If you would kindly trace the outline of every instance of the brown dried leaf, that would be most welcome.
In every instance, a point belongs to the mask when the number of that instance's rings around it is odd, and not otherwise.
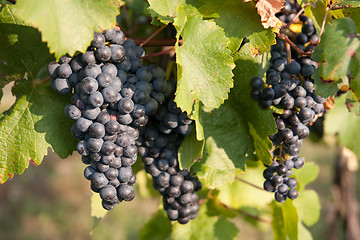
[[[261,17],[262,25],[266,28],[272,27],[276,27],[279,22],[279,19],[274,15],[277,13],[283,8],[283,4],[285,3],[285,0],[259,0],[256,4],[257,9],[258,13]]]
[[[325,110],[329,110],[333,108],[335,105],[335,98],[333,97],[328,97],[325,102],[324,104]]]

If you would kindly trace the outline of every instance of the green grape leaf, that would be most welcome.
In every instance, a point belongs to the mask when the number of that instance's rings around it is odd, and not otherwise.
[[[219,192],[216,199],[228,206],[234,209],[238,209],[247,207],[251,207],[260,210],[264,209],[274,198],[274,194],[266,191],[262,189],[263,185],[264,179],[262,174],[265,168],[263,164],[259,160],[250,164],[247,164],[246,173],[237,176],[238,180],[236,180],[231,184],[225,185],[217,189]],[[259,188],[253,187],[258,186]],[[247,161],[249,163],[252,161]],[[252,185],[247,184],[251,183]]]
[[[299,217],[307,226],[311,226],[315,224],[319,219],[320,215],[320,208],[321,208],[318,195],[317,194],[314,190],[306,190],[300,192],[299,196],[293,203],[297,210],[299,215]]]
[[[176,223],[173,225],[173,229],[171,239],[176,240],[201,240],[205,239],[210,240],[228,240],[235,239],[238,233],[238,229],[233,223],[229,222],[226,218],[214,216],[210,216],[208,213],[207,204],[203,203],[200,207],[198,217],[192,220],[188,223],[183,225]]]
[[[293,172],[296,177],[298,180],[299,184],[301,184],[301,189],[305,189],[305,186],[316,179],[319,173],[319,166],[312,162],[306,162],[306,164],[300,169],[293,169]]]
[[[313,240],[313,238],[309,230],[305,227],[303,223],[299,222],[298,227],[298,239],[303,240]]]
[[[99,194],[94,192],[92,193],[91,202],[91,217],[93,217],[97,219],[101,219],[106,215],[108,211],[103,208],[102,205],[102,200],[99,195]]]
[[[270,51],[270,46],[275,44],[275,38],[274,29],[270,28],[266,29],[262,26],[261,19],[255,7],[255,2],[248,2],[227,0],[223,1],[213,0],[207,0],[204,5],[199,8],[199,12],[206,16],[210,17],[213,16],[217,25],[224,29],[225,35],[230,39],[233,44],[232,51],[237,51],[241,42],[244,37],[248,37],[250,44],[251,54],[255,56],[264,52]]]
[[[252,90],[250,82],[252,77],[258,76],[262,77],[268,67],[268,55],[266,54],[254,58],[251,54],[251,47],[246,43],[237,54],[236,67],[234,70],[235,87],[233,89],[229,98],[233,106],[236,106],[241,117],[245,119],[249,128],[249,133],[252,138],[255,152],[257,159],[261,160],[265,164],[269,164],[272,157],[269,150],[272,148],[272,144],[268,137],[270,135],[276,132],[275,122],[270,110],[261,109],[257,101],[255,101],[251,98],[250,93]]]
[[[204,140],[198,141],[196,137],[196,132],[194,129],[189,135],[185,137],[180,146],[178,150],[178,159],[180,166],[181,169],[187,168],[190,169],[192,165],[196,162],[201,160],[202,155],[205,141]]]
[[[235,172],[245,169],[245,160],[258,158],[265,163],[269,164],[271,159],[270,151],[272,144],[268,137],[276,131],[273,117],[270,110],[265,110],[261,109],[256,101],[252,100],[250,95],[251,89],[250,83],[252,76],[263,76],[267,60],[267,56],[258,56],[254,58],[251,53],[249,44],[245,44],[238,54],[237,66],[234,70],[235,87],[231,90],[229,97],[221,107],[210,112],[201,109],[199,119],[204,132],[205,142],[204,156],[201,162],[193,164],[194,169],[200,178],[204,179],[205,184],[211,188],[215,188],[233,181]]]
[[[69,1],[43,0],[34,1],[18,0],[15,6],[15,15],[21,19],[26,23],[38,28],[42,34],[42,39],[47,42],[51,53],[55,53],[56,59],[67,53],[72,55],[77,51],[84,52],[92,40],[94,31],[99,31],[103,29],[108,29],[116,25],[116,17],[119,13],[119,8],[123,2],[119,0],[110,0],[87,1],[83,0]]]
[[[357,31],[360,32],[360,8],[355,8],[357,9],[352,9],[351,14],[350,16],[353,21],[355,24],[357,28]]]
[[[314,86],[317,94],[326,98],[330,96],[334,96],[338,91],[344,84],[344,83],[341,79],[337,81],[331,82],[326,82],[321,80],[319,76],[319,72],[317,71],[316,70],[312,76],[314,79]]]
[[[175,17],[177,17],[177,6],[185,4],[186,0],[150,0],[148,1],[150,5],[149,9],[151,16],[158,18],[162,23],[166,24],[170,22],[173,22]]]
[[[272,228],[275,240],[287,240],[286,235],[284,227],[284,220],[281,207],[277,202],[273,201],[272,202],[270,205],[272,210]]]
[[[330,6],[330,10],[332,10],[344,8],[355,8],[360,7],[360,2],[357,0],[342,0],[344,1],[336,2]]]
[[[150,240],[167,239],[171,232],[171,225],[165,211],[161,209],[157,212],[155,216],[147,222],[141,230],[139,236],[139,240]]]
[[[351,150],[356,154],[359,159],[360,157],[360,148],[358,147],[358,143],[360,140],[360,135],[358,134],[360,125],[360,117],[353,113],[349,112],[345,104],[347,96],[344,95],[335,99],[335,107],[328,112],[325,120],[324,127],[326,133],[331,134],[337,134],[338,141],[341,146],[345,146]]]
[[[219,147],[213,137],[207,137],[206,141],[203,158],[200,162],[195,163],[192,168],[193,171],[195,171],[200,179],[204,179],[205,185],[210,188],[215,188],[233,182],[235,173],[237,171],[233,161],[230,160],[226,153],[224,149]]]
[[[334,19],[334,22],[326,27],[319,44],[314,51],[314,60],[319,62],[318,75],[314,75],[318,80],[316,83],[320,80],[324,82],[334,83],[347,76],[350,80],[355,77],[360,75],[359,72],[360,68],[353,68],[359,64],[359,57],[354,57],[360,54],[360,42],[356,27],[353,21],[349,18]],[[357,93],[360,89],[356,89]]]
[[[297,209],[294,207],[293,202],[294,201],[288,200],[283,203],[282,206],[282,210],[284,222],[284,226],[286,234],[290,240],[297,240],[298,238],[298,216]]]
[[[297,211],[293,204],[292,200],[288,200],[284,203],[280,204],[274,201],[271,205],[273,212],[273,217],[272,226],[275,240],[283,240],[287,239],[294,240],[298,240],[298,228],[299,220]]]
[[[239,215],[239,214],[236,210],[236,209],[229,208],[228,206],[223,205],[223,203],[219,202],[213,197],[212,199],[210,198],[207,199],[207,207],[208,209],[207,214],[211,216],[216,216],[220,215],[224,217],[231,218],[233,218]],[[217,194],[219,192],[216,190],[215,189],[212,193],[213,196]]]
[[[182,6],[177,9],[179,15],[174,23],[178,31],[178,39],[181,34],[183,45],[176,47],[177,63],[180,68],[178,70],[178,84],[176,94],[175,101],[180,108],[190,114],[196,101],[201,101],[207,109],[211,109],[218,108],[228,96],[229,90],[233,87],[232,70],[235,66],[229,51],[227,48],[228,41],[222,29],[213,22],[205,20],[192,8],[188,6]]]
[[[43,158],[43,156],[47,154],[47,149],[48,145],[45,141],[45,134],[36,132],[34,128],[34,125],[36,121],[40,120],[40,116],[33,115],[30,111],[30,103],[27,99],[27,96],[22,96],[16,103],[10,115],[5,116],[0,123],[0,139],[3,139],[0,143],[0,183],[4,183],[8,178],[12,178],[15,173],[22,174],[29,164],[31,162],[36,165],[40,164]]]
[[[39,71],[43,66],[48,64],[53,58],[49,53],[46,43],[41,43],[41,34],[36,29],[26,25],[13,15],[13,6],[6,6],[0,14],[0,88],[11,81],[24,79],[29,80],[35,79]]]
[[[44,86],[32,87],[30,81],[22,81],[21,84],[15,86],[14,90],[27,87],[29,92],[19,98],[11,112],[0,121],[0,138],[4,140],[0,142],[0,183],[4,182],[15,174],[22,174],[29,165],[30,161],[36,165],[40,164],[43,158],[47,153],[47,149],[50,145],[60,157],[65,158],[72,153],[76,145],[76,140],[71,135],[70,130],[73,120],[67,119],[63,111],[69,96],[61,96],[54,91],[48,86]]]

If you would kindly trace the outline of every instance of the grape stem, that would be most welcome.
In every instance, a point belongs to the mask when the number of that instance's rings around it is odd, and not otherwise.
[[[305,52],[299,48],[290,40],[288,36],[278,33],[277,32],[277,36],[282,40],[283,40],[291,45],[291,47],[301,55],[304,56],[311,56],[312,52],[312,51]]]
[[[322,34],[323,33],[326,21],[329,10],[329,7],[327,7],[325,13],[321,28],[319,35],[319,38],[317,44],[316,42],[316,46],[320,41]]]
[[[267,191],[260,187],[256,185],[241,178],[237,177],[235,177],[235,179],[249,185],[262,191],[268,192]]]
[[[150,58],[163,55],[167,54],[172,51],[175,50],[175,47],[171,47],[163,51],[147,55],[144,56],[139,58],[139,59],[143,59]]]
[[[241,209],[235,209],[215,199],[213,195],[212,194],[213,190],[211,188],[208,193],[208,198],[212,200],[217,204],[229,210],[231,210],[239,213],[245,216],[255,220],[258,221],[263,222],[269,224],[271,224],[271,221],[266,219],[261,218],[257,216],[251,214]]]
[[[176,42],[176,38],[166,38],[164,39],[152,39],[143,44],[143,46],[174,46]],[[128,39],[132,39],[135,43],[137,45],[138,45],[144,42],[147,39],[130,38]],[[179,42],[181,45],[183,41],[181,40],[179,40]]]
[[[158,29],[151,35],[141,43],[140,44],[139,46],[141,47],[143,46],[152,39],[164,29],[167,25],[164,25],[162,26]]]
[[[292,58],[291,57],[291,49],[290,44],[286,42],[287,55],[287,59],[288,63],[290,63]]]
[[[302,9],[296,14],[294,18],[292,18],[292,20],[283,28],[288,29],[292,23],[294,23],[295,20],[299,18],[299,16],[303,13],[305,8],[310,5],[309,1],[308,3],[306,3]]]

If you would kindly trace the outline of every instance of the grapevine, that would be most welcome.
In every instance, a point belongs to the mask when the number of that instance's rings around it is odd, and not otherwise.
[[[23,189],[31,189],[41,183],[38,200],[52,202],[38,207],[39,214],[49,206],[67,216],[55,234],[68,239],[70,226],[75,226],[71,216],[84,223],[79,237],[88,238],[88,232],[105,238],[114,236],[143,239],[229,239],[246,238],[248,228],[259,229],[259,239],[272,230],[274,239],[317,239],[327,234],[332,238],[359,239],[356,191],[357,159],[360,155],[358,145],[360,83],[359,3],[350,0],[330,1],[278,0],[236,1],[197,0],[191,1],[141,1],[100,0],[95,2],[65,1],[56,4],[51,1],[0,0],[0,184],[0,195],[5,207],[3,216],[19,219],[20,214],[11,213],[12,205],[26,214],[28,210],[17,199],[27,203],[26,192],[8,190],[31,177]],[[77,206],[78,214],[64,212],[56,202],[69,201],[73,198],[92,209],[90,218]],[[0,225],[5,238],[13,238],[10,219],[9,223]],[[50,164],[54,178],[44,179],[46,175],[38,174],[41,169],[50,167],[42,163]],[[34,233],[24,237],[45,236],[35,223]],[[326,224],[320,208],[331,209]],[[319,157],[322,148],[327,148],[325,156]],[[32,164],[40,168],[26,170]],[[65,185],[70,194],[59,188]],[[55,179],[62,184],[51,185]],[[85,218],[94,222],[90,227]],[[324,157],[331,163],[324,165]],[[17,238],[24,238],[21,230]],[[20,176],[25,170],[28,177]],[[22,219],[17,226],[23,228]],[[56,157],[60,161],[48,161]],[[59,196],[50,199],[46,195]],[[68,164],[60,169],[59,164]]]

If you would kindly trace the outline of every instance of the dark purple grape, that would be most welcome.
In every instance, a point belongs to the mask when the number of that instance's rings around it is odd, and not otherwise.
[[[275,200],[281,203],[284,203],[285,202],[287,198],[287,194],[281,194],[281,193],[277,191],[276,193],[275,191]]]
[[[276,188],[275,187],[270,180],[267,180],[265,181],[263,186],[266,191],[271,192],[275,192]]]
[[[135,193],[134,189],[130,186],[126,185],[123,185],[119,187],[117,193],[118,198],[126,201],[130,201],[134,199],[135,195]]]
[[[106,62],[106,61],[110,60],[110,59],[112,55],[112,53],[109,47],[105,45],[100,48],[99,48],[95,51],[95,55],[98,60],[102,62]]]
[[[287,194],[288,197],[293,200],[297,198],[298,196],[298,191],[295,189],[290,189]]]
[[[116,44],[112,44],[110,47],[111,55],[111,61],[117,63],[121,62],[125,57],[126,51],[125,53],[125,48],[121,45]]]

